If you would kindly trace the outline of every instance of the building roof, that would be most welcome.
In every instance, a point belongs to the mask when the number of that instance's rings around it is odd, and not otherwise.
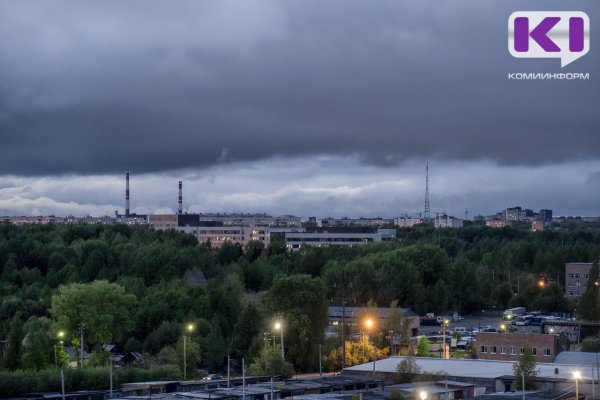
[[[559,353],[555,359],[555,363],[566,364],[570,364],[582,366],[592,366],[597,367],[600,363],[600,355],[597,353],[581,352],[565,351]]]
[[[386,318],[392,309],[393,308],[385,308],[379,307],[375,308],[363,307],[345,307],[345,318],[353,318],[357,317],[362,316],[366,313],[372,312],[376,313],[378,318]],[[343,307],[339,306],[328,306],[328,315],[332,318],[337,318],[341,319],[343,312]],[[400,309],[405,317],[419,317],[415,312],[408,308],[400,308]]]
[[[506,361],[482,360],[460,359],[448,359],[416,357],[414,359],[423,372],[430,373],[447,372],[450,377],[493,379],[497,379],[506,376],[514,376],[513,366],[516,362]],[[582,381],[591,381],[592,377],[592,373],[591,369],[585,369],[576,364],[550,363],[537,363],[538,379],[550,379],[569,380],[573,379],[572,374],[576,370],[580,371],[582,377]],[[396,356],[376,361],[375,371],[385,373],[394,373],[398,364],[407,357]],[[373,362],[367,363],[347,368],[343,371],[352,372],[373,372]]]

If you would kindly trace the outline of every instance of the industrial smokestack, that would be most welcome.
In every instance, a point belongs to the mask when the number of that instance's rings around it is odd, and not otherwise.
[[[179,181],[179,188],[178,207],[178,213],[182,215],[183,209],[182,203],[183,205],[182,197],[182,181]]]
[[[129,187],[129,183],[130,171],[126,169],[125,175],[126,173],[126,189],[125,198],[126,202],[125,209],[125,216],[129,218],[130,212],[130,200]]]

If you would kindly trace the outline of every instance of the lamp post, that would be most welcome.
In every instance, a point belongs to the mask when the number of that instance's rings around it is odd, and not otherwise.
[[[186,340],[186,335],[184,331],[183,340],[183,379],[186,380],[187,376],[187,361]],[[192,333],[194,329],[194,325],[190,323],[186,325],[186,331],[190,334]]]
[[[62,347],[63,341],[64,335],[65,335],[64,331],[60,331],[57,333],[57,337]],[[55,364],[55,368],[58,368],[57,355],[57,344],[55,344],[54,348]]]
[[[581,377],[581,375],[579,371],[574,371],[573,374],[573,376],[575,380],[576,396],[576,400],[580,399],[579,398],[579,393],[578,382]]]
[[[374,358],[373,363],[373,370],[372,375],[374,379],[375,376],[376,367],[377,351],[376,344],[374,338],[373,340],[373,344],[374,348],[373,357]],[[365,321],[366,328],[372,336],[372,328],[374,328],[374,321],[370,318]]]
[[[427,392],[423,390],[422,389],[419,393],[419,396],[420,400],[426,400],[427,398]]]
[[[65,393],[64,372],[64,367],[62,363],[61,364],[60,368],[61,390],[61,394],[62,400],[65,400]],[[61,347],[61,352],[64,344],[65,331],[60,331],[56,333],[59,340],[58,344],[59,343]],[[54,347],[55,363],[55,367],[58,368],[57,351],[57,346],[56,343]]]
[[[284,354],[284,350],[283,331],[281,322],[277,321],[274,326],[275,330],[278,330],[280,333],[281,354],[283,360],[285,360]]]
[[[445,359],[446,359],[446,327],[449,321],[445,319],[442,322],[443,341],[442,346],[442,358]]]
[[[506,326],[505,324],[501,324],[500,327],[502,333],[506,332]]]

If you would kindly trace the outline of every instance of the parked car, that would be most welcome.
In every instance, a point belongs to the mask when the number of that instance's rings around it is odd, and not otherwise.
[[[208,374],[208,375],[202,378],[202,380],[217,380],[222,379],[222,376],[219,374]]]

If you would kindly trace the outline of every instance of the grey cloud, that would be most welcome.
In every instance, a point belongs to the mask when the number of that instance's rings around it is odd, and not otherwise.
[[[506,49],[508,15],[524,6],[517,0],[492,2],[403,0],[372,3],[355,1],[219,1],[199,2],[135,1],[77,2],[67,1],[0,3],[0,171],[22,175],[114,173],[129,168],[142,173],[187,168],[205,168],[220,162],[253,161],[279,156],[325,155],[358,156],[367,164],[391,167],[414,157],[438,157],[449,160],[490,159],[504,165],[536,165],[598,157],[600,121],[595,113],[600,92],[599,81],[569,82],[535,82],[507,81],[507,72],[524,71],[560,72],[557,60],[515,60]],[[547,1],[544,8],[585,10],[593,22],[600,8],[595,1]],[[599,53],[593,51],[567,68],[571,71],[596,72]],[[600,41],[593,28],[591,42]]]

